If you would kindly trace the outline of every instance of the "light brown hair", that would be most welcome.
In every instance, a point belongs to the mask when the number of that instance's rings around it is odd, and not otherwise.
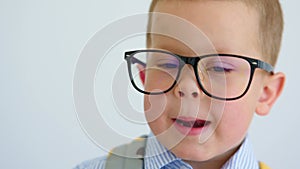
[[[283,24],[284,24],[282,11],[281,6],[279,0],[226,0],[229,1],[239,1],[245,3],[249,7],[253,8],[258,12],[259,16],[259,37],[258,41],[260,46],[262,55],[265,59],[265,61],[270,63],[271,65],[275,66],[279,53],[280,49],[283,30]],[[152,0],[150,7],[149,12],[153,12],[156,5],[160,0]],[[147,46],[150,46],[151,42],[150,33],[147,34]],[[147,27],[149,33],[151,26],[151,15],[149,15],[148,28]]]

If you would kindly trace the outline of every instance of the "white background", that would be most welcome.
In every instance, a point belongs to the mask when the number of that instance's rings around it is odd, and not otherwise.
[[[72,87],[73,74],[78,56],[89,38],[96,32],[106,25],[122,17],[134,14],[147,12],[151,0],[138,0],[124,1],[120,0],[102,1],[90,0],[86,1],[48,0],[0,0],[0,9],[0,99],[0,168],[25,169],[56,169],[71,168],[82,161],[103,155],[103,151],[94,144],[85,134],[80,127],[73,104]],[[281,0],[285,16],[285,30],[282,49],[276,70],[285,72],[287,76],[285,90],[268,117],[255,117],[250,130],[250,135],[257,157],[268,164],[274,169],[291,168],[298,168],[300,134],[298,130],[300,127],[299,118],[300,120],[299,103],[300,93],[298,89],[300,82],[299,70],[300,58],[298,53],[300,34],[299,11],[300,1],[285,1]],[[131,129],[133,135],[140,135],[137,131]]]

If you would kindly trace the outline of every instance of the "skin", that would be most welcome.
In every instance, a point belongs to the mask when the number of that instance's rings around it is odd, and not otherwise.
[[[278,73],[271,75],[259,69],[255,71],[254,77],[250,88],[246,95],[240,99],[232,101],[222,101],[213,99],[203,94],[197,83],[194,73],[190,66],[185,66],[181,74],[177,85],[170,91],[163,95],[144,95],[144,101],[145,113],[150,127],[161,143],[171,150],[176,156],[182,158],[194,168],[200,168],[215,169],[219,168],[236,152],[246,135],[255,111],[258,115],[267,115],[276,99],[280,94],[284,85],[285,77],[283,73]],[[248,7],[243,3],[235,1],[230,2],[218,1],[186,1],[179,3],[176,1],[160,1],[153,11],[171,14],[183,18],[192,23],[206,35],[215,48],[216,52],[241,55],[263,60],[259,51],[258,32],[258,16],[255,10]],[[192,135],[185,136],[176,130],[173,119],[179,116],[198,118],[211,121],[207,130],[203,132],[203,136],[196,135]],[[150,48],[155,48],[164,49],[179,54],[187,56],[195,56],[195,53],[179,41],[165,37],[152,35]],[[158,30],[167,28],[161,27],[162,21],[157,18],[153,18],[152,23],[152,28]]]

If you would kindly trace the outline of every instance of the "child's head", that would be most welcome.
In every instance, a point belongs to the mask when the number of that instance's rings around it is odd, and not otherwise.
[[[149,34],[147,38],[148,47],[168,51],[167,53],[154,51],[140,56],[146,58],[147,64],[140,64],[139,58],[130,59],[134,63],[139,64],[138,69],[146,72],[140,72],[143,85],[151,92],[157,90],[164,93],[152,95],[146,92],[144,99],[145,114],[152,131],[163,144],[179,157],[189,161],[197,161],[202,164],[211,162],[217,166],[221,165],[235,152],[247,133],[248,128],[255,111],[259,116],[268,114],[273,104],[281,92],[285,78],[283,73],[270,73],[270,66],[264,62],[274,65],[278,54],[281,39],[282,27],[282,18],[279,3],[273,0],[249,0],[245,1],[231,0],[226,1],[220,0],[154,0],[149,11],[171,14],[184,19],[190,22],[203,32],[210,41],[217,53],[226,54],[219,57],[211,56],[199,59],[187,46],[171,37]],[[165,20],[158,17],[151,17],[148,29],[171,31],[178,29],[176,25],[163,24]],[[184,29],[176,31],[190,31]],[[252,70],[256,66],[262,67]],[[169,53],[179,54],[173,56]],[[256,60],[254,64],[252,59]],[[141,68],[145,67],[146,71]],[[150,55],[153,59],[149,59]]]
[[[266,61],[272,65],[275,66],[280,49],[283,29],[283,16],[280,4],[278,0],[223,0],[229,2],[235,2],[242,3],[248,7],[248,8],[255,9],[258,15],[258,24],[259,34],[257,38],[259,45],[259,51],[261,51],[261,55],[265,57],[265,61]],[[166,0],[153,0],[150,7],[149,12],[157,12],[155,9],[156,5],[162,1],[168,1]],[[151,37],[148,33],[147,40],[147,45],[151,47]],[[180,0],[175,0],[180,9],[180,4],[185,3]],[[150,16],[148,26],[148,30],[152,29],[151,28],[151,14]],[[188,0],[191,1],[212,1],[210,0]],[[211,0],[214,1],[219,1],[217,0]],[[167,2],[170,3],[170,1]]]

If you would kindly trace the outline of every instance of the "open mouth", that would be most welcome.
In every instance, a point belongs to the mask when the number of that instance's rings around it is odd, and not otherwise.
[[[171,120],[173,120],[176,128],[183,134],[188,135],[197,135],[201,133],[203,129],[204,129],[212,122],[208,121],[199,119],[181,118],[175,118]]]
[[[187,121],[179,119],[176,119],[175,122],[180,125],[185,127],[194,128],[201,128],[208,124],[210,122],[208,122],[204,120],[203,120]]]
[[[207,125],[209,124],[207,123],[211,123],[209,121],[201,120],[195,119],[197,120],[186,120],[178,119],[174,119],[176,123],[182,126],[192,128],[201,128]]]

